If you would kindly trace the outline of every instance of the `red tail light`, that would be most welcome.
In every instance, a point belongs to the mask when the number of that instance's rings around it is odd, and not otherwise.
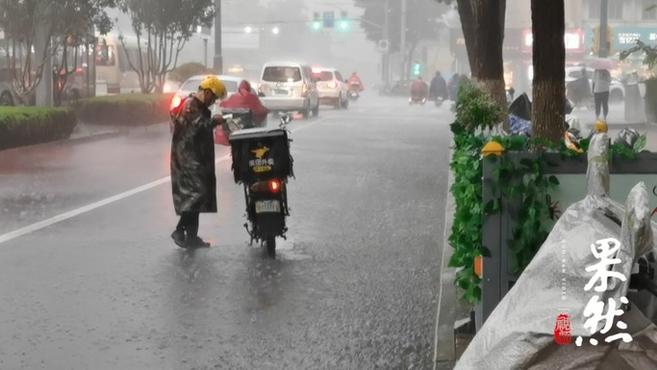
[[[270,191],[275,193],[280,191],[281,185],[280,181],[276,180],[270,180],[269,183],[269,187]]]
[[[172,99],[170,109],[172,110],[178,108],[181,104],[182,102],[182,98],[178,95],[174,95]]]
[[[262,181],[254,183],[250,187],[251,191],[255,193],[269,193],[267,194],[276,193],[281,193],[283,185],[281,181],[277,179]]]

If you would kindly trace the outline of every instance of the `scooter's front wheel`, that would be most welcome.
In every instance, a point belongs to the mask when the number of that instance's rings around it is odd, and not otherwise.
[[[275,236],[270,236],[265,239],[264,244],[268,257],[273,258],[277,257],[276,256],[276,240]]]

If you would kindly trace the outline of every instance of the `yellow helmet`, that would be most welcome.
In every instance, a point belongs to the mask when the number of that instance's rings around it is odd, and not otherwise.
[[[596,133],[607,132],[608,132],[608,127],[607,123],[603,120],[602,119],[598,119],[595,124],[594,129]]]
[[[224,84],[215,76],[209,76],[205,77],[202,81],[199,86],[200,89],[208,90],[212,91],[214,95],[221,99],[225,98],[226,94],[226,89]]]

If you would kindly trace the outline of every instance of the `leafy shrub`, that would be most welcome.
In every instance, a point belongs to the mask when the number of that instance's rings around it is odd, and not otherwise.
[[[502,110],[488,94],[479,88],[470,80],[464,79],[460,85],[457,97],[456,106],[456,120],[466,132],[473,133],[479,129],[490,129],[504,120],[504,113]]]
[[[196,75],[213,73],[213,71],[207,68],[203,64],[197,63],[187,63],[179,66],[170,73],[168,77],[172,80],[180,82],[184,82],[191,77]]]
[[[18,107],[0,107],[0,150],[15,147],[40,143],[68,138],[71,134],[76,125],[77,121],[75,114],[72,110],[64,108]]]
[[[95,124],[118,125],[149,125],[163,122],[168,119],[169,105],[173,94],[123,94],[119,95],[106,96],[83,99],[75,102],[72,106],[81,122]]]

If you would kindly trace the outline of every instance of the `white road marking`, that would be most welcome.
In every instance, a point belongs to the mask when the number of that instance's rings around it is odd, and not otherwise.
[[[167,176],[118,194],[87,205],[55,216],[29,225],[7,233],[0,235],[0,244],[40,230],[55,224],[89,212],[99,208],[149,190],[161,185],[171,182],[170,176]],[[327,118],[319,119],[295,128],[289,130],[293,133],[298,131],[316,125],[331,118]],[[221,163],[232,157],[229,153],[215,160],[215,164]]]

